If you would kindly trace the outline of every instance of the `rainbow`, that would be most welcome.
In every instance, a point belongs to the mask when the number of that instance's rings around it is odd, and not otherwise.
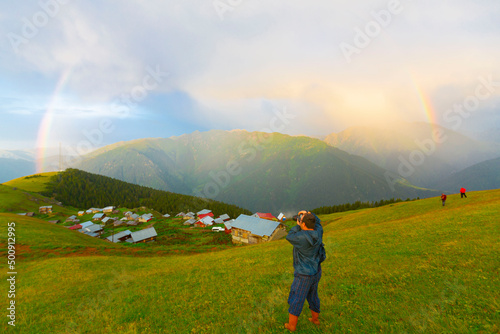
[[[43,172],[45,165],[46,151],[48,144],[48,139],[50,135],[51,131],[52,124],[54,116],[54,110],[58,100],[58,98],[68,79],[73,69],[69,68],[62,73],[59,79],[51,96],[50,101],[42,119],[39,126],[36,144],[36,169],[37,173]]]
[[[428,121],[433,127],[437,125],[438,123],[438,118],[432,103],[428,97],[414,80],[413,82],[417,92],[417,94],[423,110]]]

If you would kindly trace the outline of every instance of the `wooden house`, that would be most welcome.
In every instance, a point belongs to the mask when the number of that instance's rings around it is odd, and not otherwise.
[[[213,218],[214,216],[214,215],[211,210],[205,209],[203,210],[202,210],[198,212],[197,211],[197,215],[198,219],[201,219],[208,216]]]
[[[103,214],[104,213],[113,213],[113,210],[116,208],[113,206],[109,206],[102,209]]]
[[[240,243],[255,244],[279,239],[287,235],[285,226],[278,222],[242,214],[231,223],[231,229],[232,239],[234,243]]]
[[[123,241],[124,241],[129,238],[132,232],[128,230],[125,230],[110,236],[105,239],[111,242],[116,243]]]
[[[130,233],[130,238],[125,241],[133,243],[148,242],[155,241],[157,236],[157,233],[154,227],[151,227],[146,229]]]
[[[150,214],[145,214],[139,217],[138,220],[138,221],[143,223],[151,221],[153,218],[153,214],[149,213]]]
[[[45,214],[52,213],[52,206],[43,206],[39,207],[39,213]]]
[[[100,221],[106,217],[106,214],[102,213],[96,213],[92,218],[93,221]]]

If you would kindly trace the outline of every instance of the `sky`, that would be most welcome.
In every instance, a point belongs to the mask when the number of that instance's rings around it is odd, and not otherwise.
[[[323,136],[355,126],[370,126],[398,121],[431,122],[459,131],[478,132],[500,128],[500,2],[496,0],[442,0],[405,0],[319,1],[279,0],[271,1],[241,0],[119,1],[42,0],[38,1],[1,1],[0,11],[0,150],[27,149],[40,150],[61,145],[68,151],[86,152],[111,143],[149,137],[172,137],[195,131],[245,129],[249,131],[275,131],[292,135]]]

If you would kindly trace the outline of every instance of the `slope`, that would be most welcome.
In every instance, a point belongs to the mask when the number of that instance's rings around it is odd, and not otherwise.
[[[393,189],[384,176],[385,170],[362,158],[329,146],[320,140],[307,137],[293,137],[276,133],[271,134],[257,132],[212,130],[204,133],[197,132],[174,138],[137,140],[127,144],[121,144],[112,149],[104,148],[93,153],[78,167],[83,170],[158,189],[210,198],[244,207],[252,211],[295,211],[302,207],[316,207],[348,202],[385,199],[396,197],[410,198],[431,196],[432,192],[397,183]]]
[[[500,317],[499,289],[500,225],[496,219],[500,213],[500,190],[470,193],[468,201],[461,201],[458,195],[451,195],[446,207],[441,207],[438,198],[402,203],[390,206],[322,217],[325,227],[324,240],[328,256],[323,265],[323,275],[320,285],[320,296],[322,301],[321,324],[319,329],[307,321],[307,305],[299,321],[298,332],[311,333],[423,332],[430,333],[498,332]],[[198,333],[283,333],[282,323],[287,319],[287,295],[293,278],[291,247],[284,239],[272,243],[238,248],[215,253],[186,256],[139,258],[114,256],[62,257],[20,261],[17,269],[23,280],[17,281],[17,328],[23,332],[156,333],[163,332]],[[2,221],[0,235],[5,238],[5,225]],[[2,290],[7,291],[6,280],[2,277]],[[5,331],[7,326],[5,322],[1,326]]]

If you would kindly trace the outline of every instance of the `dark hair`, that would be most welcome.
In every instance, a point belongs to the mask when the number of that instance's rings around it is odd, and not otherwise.
[[[303,215],[302,222],[304,222],[307,228],[312,229],[316,228],[315,227],[316,217],[311,213],[307,213]]]

